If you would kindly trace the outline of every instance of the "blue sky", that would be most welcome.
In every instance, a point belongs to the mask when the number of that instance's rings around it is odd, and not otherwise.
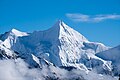
[[[58,19],[62,20],[71,27],[73,28],[82,34],[91,41],[100,42],[104,43],[105,45],[112,46],[116,46],[120,44],[120,35],[119,37],[120,31],[120,0],[0,0],[0,34],[10,30],[10,29],[15,28],[19,30],[24,31],[31,32],[35,30],[44,30],[50,28]]]

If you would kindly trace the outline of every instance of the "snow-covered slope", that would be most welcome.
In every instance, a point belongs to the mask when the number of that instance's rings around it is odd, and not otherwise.
[[[15,42],[11,48],[12,50],[16,51],[21,54],[19,55],[27,59],[27,62],[31,61],[29,60],[27,55],[31,55],[30,56],[30,59],[34,59],[32,58],[32,54],[36,56],[37,58],[41,60],[42,59],[45,61],[50,61],[48,62],[52,63],[57,66],[73,66],[80,69],[84,69],[84,70],[88,71],[87,67],[88,68],[93,68],[99,65],[102,67],[105,65],[107,65],[109,69],[110,66],[109,65],[110,63],[105,61],[101,59],[94,55],[98,52],[100,52],[109,49],[109,47],[107,47],[101,43],[93,42],[88,41],[84,36],[68,26],[63,22],[61,21],[59,21],[49,29],[44,31],[36,31],[28,35],[23,35],[20,37],[15,38]],[[93,63],[95,64],[91,64],[91,60]],[[92,67],[91,66],[91,65],[95,65]],[[93,62],[96,61],[96,63]]]
[[[112,65],[111,61],[106,61],[100,58],[95,55],[96,53],[104,51],[109,49],[110,48],[104,45],[105,44],[95,42],[91,42],[87,39],[81,34],[73,29],[67,25],[62,21],[59,21],[49,29],[44,31],[35,31],[32,33],[28,35],[27,33],[18,31],[14,29],[2,35],[1,35],[0,39],[2,40],[1,44],[8,48],[13,50],[19,53],[18,56],[25,60],[31,67],[38,67],[36,66],[42,67],[42,65],[46,64],[53,65],[61,67],[61,66],[65,66],[67,67],[72,66],[82,70],[84,70],[87,72],[90,70],[95,69],[99,72],[101,73],[101,71],[111,71],[112,67]]]
[[[29,66],[29,68],[33,68],[33,67],[42,69],[46,66],[49,70],[50,66],[58,67],[62,68],[75,69],[82,71],[83,71],[88,74],[92,71],[97,71],[97,73],[104,74],[114,75],[118,75],[120,71],[120,50],[120,46],[113,48],[108,47],[101,43],[96,42],[92,42],[87,39],[81,34],[67,25],[62,21],[57,21],[50,29],[43,31],[35,31],[32,33],[27,34],[29,33],[19,31],[15,29],[12,29],[12,30],[1,35],[0,36],[0,59],[12,59],[16,62],[17,59],[20,58],[24,60]],[[56,75],[56,72],[54,72],[54,75]],[[49,69],[48,67],[49,65]]]
[[[120,61],[119,58],[120,60],[120,45],[116,47],[110,49],[96,54],[97,56],[102,58],[102,59],[111,61],[116,62]]]
[[[112,61],[113,67],[113,71],[115,75],[119,75],[120,73],[120,45],[116,47],[110,49],[96,54],[96,56],[97,56],[107,61]]]
[[[4,45],[0,44],[0,59],[13,59],[17,58],[17,53],[16,53],[13,51],[5,47]]]
[[[28,34],[24,32],[21,32],[15,29],[10,30],[9,32],[5,32],[7,33],[1,35],[0,38],[3,42],[2,44],[4,44],[4,46],[8,47],[6,48],[11,48],[14,44],[15,42],[16,44],[16,40],[18,37],[27,36]]]

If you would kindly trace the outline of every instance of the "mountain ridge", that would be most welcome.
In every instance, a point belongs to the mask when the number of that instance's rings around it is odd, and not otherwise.
[[[4,45],[7,48],[14,51],[18,52],[20,54],[16,54],[23,59],[32,67],[37,67],[37,66],[41,67],[42,65],[39,64],[43,63],[48,64],[52,64],[59,67],[62,66],[67,66],[65,67],[72,66],[81,70],[83,70],[86,72],[93,69],[97,70],[98,73],[101,73],[107,71],[108,73],[112,71],[112,65],[111,61],[107,60],[105,60],[95,55],[98,53],[109,49],[111,49],[110,48],[101,43],[93,42],[88,41],[83,35],[71,28],[62,21],[59,21],[53,25],[50,29],[43,31],[34,31],[34,32],[29,34],[24,32],[21,32],[15,29],[11,29],[12,35],[9,35],[5,40],[0,42],[0,44]],[[2,35],[6,35],[6,33]],[[99,69],[100,67],[100,71]]]

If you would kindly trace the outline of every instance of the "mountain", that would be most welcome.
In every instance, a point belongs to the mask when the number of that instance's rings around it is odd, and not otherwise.
[[[116,63],[117,62],[119,61],[120,57],[120,45],[116,47],[110,49],[96,54],[97,56],[105,60],[109,60]]]
[[[115,75],[119,75],[120,73],[120,45],[116,47],[110,49],[96,54],[96,56],[97,56],[107,61],[112,61],[113,67],[113,71]]]
[[[5,47],[4,45],[0,44],[0,59],[12,59],[17,58],[17,53],[16,53],[13,51]]]
[[[59,67],[73,67],[78,69],[83,70],[86,72],[88,72],[92,70],[96,70],[98,73],[105,74],[111,74],[113,67],[112,67],[113,65],[111,60],[105,60],[104,58],[97,56],[95,56],[99,53],[103,52],[103,51],[111,49],[112,48],[108,47],[101,43],[95,42],[91,42],[87,39],[81,34],[67,25],[62,21],[61,20],[57,22],[49,29],[44,31],[35,31],[32,33],[27,33],[23,32],[13,29],[10,31],[1,35],[0,38],[1,39],[0,44],[4,46],[6,48],[10,50],[18,53],[17,56],[22,59],[27,63],[28,63],[30,67],[38,67],[42,68],[44,64],[45,65],[53,65]]]
[[[14,45],[15,42],[16,44],[16,40],[18,37],[27,36],[28,34],[24,32],[21,32],[15,29],[13,29],[11,30],[10,31],[5,33],[5,34],[0,35],[0,39],[4,42],[2,43],[8,48],[12,48],[10,47]]]

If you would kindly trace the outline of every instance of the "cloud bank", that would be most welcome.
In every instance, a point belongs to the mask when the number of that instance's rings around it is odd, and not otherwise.
[[[67,13],[66,16],[67,17],[72,20],[78,22],[100,22],[106,20],[111,20],[120,19],[120,15],[116,14],[105,14],[93,15],[89,15],[77,13]]]
[[[33,69],[28,68],[28,65],[21,59],[16,59],[18,60],[13,61],[15,60],[0,60],[0,80],[118,80],[118,78],[116,78],[109,76],[104,75],[100,75],[94,72],[92,72],[92,71],[87,74],[83,71],[74,69],[71,71],[67,71],[67,70],[52,66],[46,67],[45,65],[42,70],[38,68],[31,68]]]

